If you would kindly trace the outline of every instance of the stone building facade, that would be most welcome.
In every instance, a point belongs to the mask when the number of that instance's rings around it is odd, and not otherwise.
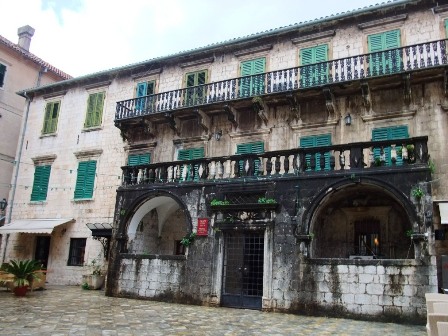
[[[443,287],[440,260],[446,249],[444,204],[447,199],[445,140],[447,63],[446,48],[448,6],[443,2],[398,0],[204,47],[42,87],[31,92],[30,125],[26,135],[34,140],[24,154],[29,164],[19,172],[24,188],[18,197],[23,205],[12,212],[15,219],[46,217],[66,219],[53,229],[48,278],[55,283],[79,283],[83,267],[66,264],[73,252],[74,239],[85,239],[83,259],[95,259],[101,245],[90,238],[90,232],[102,237],[105,249],[110,241],[106,294],[188,303],[304,313],[316,313],[385,319],[423,321],[426,315],[424,292],[435,292]],[[52,167],[45,199],[30,202],[38,162]],[[41,130],[46,106],[54,101],[61,101],[57,131],[42,137]],[[10,236],[5,255],[30,254],[32,250],[20,249],[24,236]]]
[[[19,141],[20,130],[22,125],[24,114],[26,110],[26,99],[16,94],[19,90],[48,84],[67,79],[71,77],[33,54],[29,51],[32,37],[35,31],[32,27],[28,26],[18,28],[18,44],[14,43],[5,38],[0,35],[0,116],[1,120],[0,125],[0,200],[6,200],[11,205],[13,201],[9,198],[12,187],[11,182],[15,165],[16,151]],[[5,212],[0,210],[0,226],[5,222]]]

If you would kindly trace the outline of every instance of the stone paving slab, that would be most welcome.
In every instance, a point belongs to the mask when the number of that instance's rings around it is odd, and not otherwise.
[[[106,297],[103,291],[87,291],[75,286],[49,286],[46,290],[30,292],[25,298],[17,298],[10,291],[0,290],[0,335],[50,335],[55,336],[64,335],[103,336],[128,335],[132,336],[149,335],[192,335],[196,336],[213,335],[267,335],[271,336],[290,335],[385,335],[426,336],[425,326],[405,325],[320,317],[307,317],[289,314],[271,313],[249,310],[182,305],[142,300]]]

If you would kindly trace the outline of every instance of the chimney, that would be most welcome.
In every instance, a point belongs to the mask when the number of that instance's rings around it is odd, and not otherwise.
[[[18,37],[19,35],[18,43],[19,47],[27,51],[29,51],[29,49],[31,41],[32,36],[34,35],[35,29],[28,25],[21,27],[18,30]]]

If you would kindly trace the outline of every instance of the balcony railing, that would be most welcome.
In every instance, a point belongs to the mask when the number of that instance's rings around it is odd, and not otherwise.
[[[262,179],[270,177],[276,178],[307,174],[326,174],[338,171],[374,170],[379,168],[388,169],[403,169],[410,166],[427,165],[429,158],[427,147],[427,136],[396,140],[373,141],[308,148],[296,148],[288,150],[274,151],[258,154],[246,154],[181,161],[157,163],[122,167],[123,173],[123,186],[129,186],[145,184],[176,183],[215,181],[227,179]]]
[[[446,40],[441,40],[417,44],[400,48],[339,59],[320,63],[269,72],[257,75],[235,78],[177,90],[117,102],[115,117],[116,121],[196,106],[200,106],[246,98],[315,87],[336,83],[340,83],[402,73],[446,65],[447,63]]]

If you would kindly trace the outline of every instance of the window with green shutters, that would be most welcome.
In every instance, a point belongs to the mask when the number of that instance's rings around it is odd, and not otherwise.
[[[145,164],[149,164],[150,162],[150,153],[144,153],[142,154],[132,154],[128,156],[128,166],[132,166]]]
[[[208,77],[208,70],[203,70],[195,72],[187,73],[185,76],[185,85],[186,89],[185,100],[185,106],[189,106],[201,103],[205,97],[206,92],[205,90],[205,86],[200,86],[207,83]]]
[[[400,37],[400,30],[393,30],[377,34],[368,35],[368,43],[369,53],[373,53],[369,59],[370,64],[369,69],[370,75],[373,76],[397,72],[400,71],[402,58],[400,54],[400,50],[393,50],[401,46]]]
[[[142,82],[138,83],[136,89],[136,98],[144,97],[147,98],[137,99],[135,108],[140,111],[144,110],[148,107],[152,106],[152,105],[154,101],[154,97],[145,97],[151,95],[155,94],[155,81],[153,80],[154,81],[150,81]]]
[[[331,134],[320,134],[322,135],[309,136],[300,138],[300,148],[310,148],[315,147],[326,146],[331,145]],[[325,170],[330,170],[330,152],[324,152],[325,162]],[[316,166],[315,170],[317,171],[321,170],[320,167],[320,160],[321,154],[316,152],[315,156]],[[306,157],[307,171],[311,170],[310,166],[311,162],[311,154],[307,154]]]
[[[48,188],[51,169],[51,165],[40,165],[35,167],[34,179],[31,196],[31,201],[45,201],[47,197]]]
[[[0,88],[4,86],[5,79],[6,73],[6,67],[5,65],[0,63]]]
[[[256,59],[242,62],[241,61],[240,70],[241,77],[248,76],[252,76],[250,77],[241,78],[240,87],[240,97],[247,97],[265,94],[264,93],[265,89],[265,80],[264,76],[266,64],[266,60],[264,57]]]
[[[408,126],[404,125],[399,125],[399,126],[376,128],[372,130],[372,141],[391,140],[400,139],[404,139],[409,138]],[[390,147],[385,147],[384,150],[386,162],[387,165],[392,165],[390,152],[391,148]],[[381,152],[381,148],[374,148],[373,151],[375,159],[380,158]],[[397,155],[396,161],[395,165],[402,165],[403,161],[401,155]],[[402,147],[397,145],[396,147],[397,153],[400,153]]]
[[[308,48],[304,48],[300,50],[300,87],[306,87],[324,84],[328,82],[328,63],[320,63],[328,61],[328,47],[326,44]]]
[[[84,127],[87,128],[101,126],[102,121],[103,107],[104,109],[105,92],[99,92],[90,94],[88,99],[87,106],[86,121],[85,119]]]
[[[445,19],[444,22],[445,34],[445,38],[448,38],[448,19]]]
[[[202,147],[197,147],[199,148],[184,149],[180,149],[178,152],[178,160],[184,161],[185,160],[190,160],[199,159],[204,157],[204,148]],[[198,180],[198,171],[199,167],[198,165],[194,165],[193,169],[194,169],[195,180]],[[188,165],[188,169],[187,174],[185,178],[186,181],[191,180],[190,171],[191,165]],[[180,175],[182,180],[184,166],[182,166],[181,169]]]
[[[45,111],[44,122],[42,132],[42,134],[51,134],[56,132],[57,128],[58,117],[60,106],[60,101],[56,101],[54,102],[49,102],[46,104]]]
[[[96,172],[97,161],[92,160],[90,161],[83,161],[78,163],[77,177],[74,195],[74,199],[89,199],[93,197],[94,184]]]
[[[264,153],[264,142],[250,142],[252,143],[248,143],[238,144],[236,154],[247,154],[251,153],[258,154]],[[262,167],[260,167],[261,163],[259,159],[254,160],[254,176],[258,175]],[[242,159],[239,163],[239,168],[240,172],[242,172],[244,168],[244,162]]]

